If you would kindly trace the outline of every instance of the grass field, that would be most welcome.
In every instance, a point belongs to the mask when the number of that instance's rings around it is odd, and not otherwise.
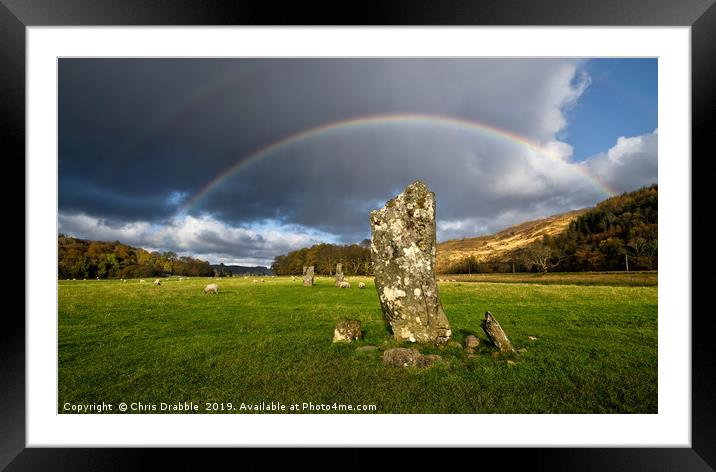
[[[629,286],[658,286],[658,273],[654,271],[639,271],[625,272],[587,272],[565,273],[517,273],[513,274],[507,273],[477,274],[460,274],[446,275],[438,274],[437,278],[453,280],[457,282],[481,282],[504,283],[527,283],[571,285]]]
[[[207,401],[236,413],[252,412],[239,407],[263,403],[376,405],[375,413],[657,413],[657,286],[578,285],[527,283],[439,283],[441,298],[456,340],[462,341],[467,334],[476,334],[482,341],[474,356],[454,347],[417,346],[423,353],[439,353],[447,362],[428,368],[390,368],[381,363],[382,350],[396,345],[386,330],[372,279],[351,277],[352,289],[335,289],[332,279],[320,278],[313,287],[303,287],[299,278],[265,278],[262,284],[238,277],[216,281],[221,287],[219,295],[202,294],[208,279],[164,280],[160,287],[136,281],[59,281],[59,413],[66,402],[77,404],[133,402],[148,404],[195,402],[204,414]],[[528,350],[521,354],[494,356],[479,323],[488,309],[496,316],[514,345]],[[338,345],[330,343],[335,322],[347,317],[362,321],[364,341]],[[377,353],[361,353],[355,348],[370,344],[381,348]],[[359,280],[367,282],[366,290],[356,289]]]

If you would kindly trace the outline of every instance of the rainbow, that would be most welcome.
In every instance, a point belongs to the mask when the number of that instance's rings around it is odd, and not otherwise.
[[[532,150],[543,156],[557,161],[563,162],[556,153],[544,147],[539,143],[510,131],[498,128],[484,123],[446,116],[426,114],[389,114],[363,116],[329,123],[292,134],[257,150],[226,169],[214,178],[182,205],[179,212],[184,212],[193,207],[214,189],[220,186],[243,167],[253,162],[286,148],[314,138],[323,136],[339,131],[369,127],[395,124],[404,125],[424,125],[450,127],[488,135],[496,139],[516,144]],[[590,181],[601,191],[609,196],[613,196],[617,193],[597,177],[589,173],[585,166],[574,163],[571,167]]]

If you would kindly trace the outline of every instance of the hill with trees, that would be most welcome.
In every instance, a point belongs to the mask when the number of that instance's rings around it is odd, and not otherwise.
[[[59,279],[86,278],[126,278],[149,277],[171,275],[194,276],[214,276],[214,271],[207,262],[187,256],[179,256],[173,252],[151,252],[123,244],[118,241],[110,242],[84,240],[60,234],[58,238],[58,275]]]
[[[437,250],[437,271],[444,273],[472,273],[524,271],[542,272],[553,271],[657,270],[658,266],[658,188],[655,184],[635,191],[615,196],[601,202],[594,207],[570,212],[517,225],[490,236],[449,241],[439,244]]]

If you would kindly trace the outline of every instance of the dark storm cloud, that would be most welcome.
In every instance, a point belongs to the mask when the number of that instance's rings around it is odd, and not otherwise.
[[[61,179],[106,190],[107,197],[64,186],[60,189],[60,208],[107,205],[118,195],[147,200],[146,208],[127,207],[126,219],[166,217],[175,209],[156,203],[175,190],[193,194],[217,174],[249,153],[292,133],[333,121],[370,114],[399,113],[434,113],[470,119],[481,119],[540,140],[551,132],[531,125],[543,112],[531,104],[518,110],[506,105],[511,90],[483,92],[497,76],[512,74],[515,87],[548,94],[549,84],[531,81],[524,74],[525,64],[498,63],[494,61],[418,60],[333,60],[61,59],[59,69],[59,162]],[[559,62],[534,62],[534,67],[550,73],[565,66]],[[272,201],[266,201],[265,208],[253,207],[254,211],[240,216],[257,217],[275,209]]]
[[[416,178],[424,179],[437,195],[442,238],[498,229],[507,224],[591,204],[606,196],[567,161],[572,149],[554,137],[566,126],[563,110],[574,104],[588,83],[576,60],[369,59],[59,59],[59,204],[65,227],[83,236],[106,234],[110,228],[141,245],[244,258],[266,258],[280,250],[334,235],[337,241],[354,242],[368,236],[368,213]],[[189,208],[190,223],[176,218],[177,209],[221,173],[256,152],[295,133],[342,120],[371,115],[408,113],[439,115],[484,122],[554,149],[556,157],[540,156],[523,145],[488,134],[429,123],[347,127],[315,135],[275,150],[247,165]],[[608,158],[591,167],[606,179],[611,177]],[[629,175],[637,175],[640,164],[655,166],[655,155],[635,161]],[[271,238],[262,234],[266,221],[272,221]],[[629,177],[618,176],[621,186],[629,186]]]

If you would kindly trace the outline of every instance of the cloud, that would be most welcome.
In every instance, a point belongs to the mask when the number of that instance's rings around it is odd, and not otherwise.
[[[330,242],[335,240],[335,236],[294,225],[284,225],[271,221],[266,221],[246,227],[233,227],[207,216],[198,218],[187,215],[179,216],[162,225],[155,225],[148,222],[137,222],[114,225],[109,221],[82,214],[68,214],[60,212],[59,217],[59,231],[68,235],[95,240],[120,241],[124,243],[151,251],[172,251],[181,254],[190,254],[213,263],[221,263],[247,265],[270,265],[274,256],[301,247],[309,246],[321,242]]]
[[[653,131],[655,132],[633,137],[619,137],[615,145],[606,152],[587,159],[584,164],[588,171],[617,192],[623,192],[656,183],[658,178],[658,130]]]

